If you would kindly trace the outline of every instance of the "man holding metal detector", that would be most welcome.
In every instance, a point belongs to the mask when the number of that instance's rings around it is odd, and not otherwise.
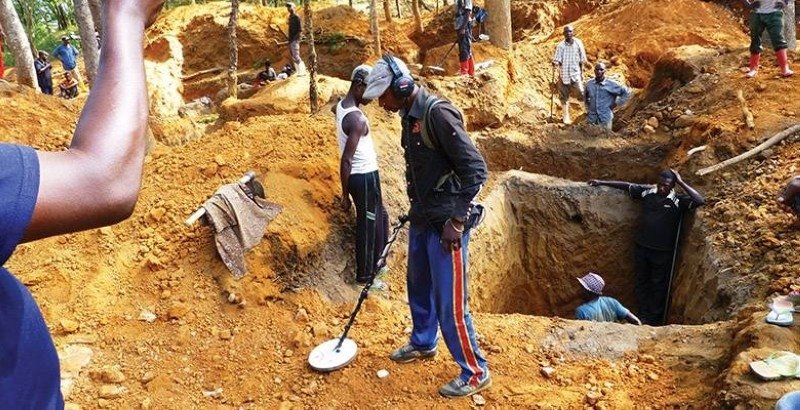
[[[405,151],[407,190],[410,202],[410,221],[407,284],[413,327],[409,343],[390,354],[393,361],[404,363],[435,356],[437,352],[437,333],[440,328],[449,351],[462,370],[459,375],[438,390],[445,397],[466,397],[487,388],[491,383],[487,362],[480,351],[468,306],[467,252],[471,229],[480,222],[483,207],[472,203],[487,178],[487,168],[483,158],[468,136],[460,113],[450,102],[441,100],[416,84],[405,64],[394,56],[386,55],[376,63],[367,80],[367,88],[363,94],[364,99],[378,99],[380,106],[389,111],[401,113],[402,119],[402,145]]]
[[[684,213],[706,204],[703,196],[692,187],[683,181],[679,173],[673,169],[662,171],[657,185],[640,185],[627,182],[595,180],[587,181],[590,186],[605,186],[620,190],[627,191],[631,198],[642,202],[642,212],[634,250],[635,268],[635,292],[639,308],[639,316],[644,324],[656,326],[664,324],[666,320],[666,307],[677,253],[679,237]],[[678,195],[673,188],[677,184],[689,195]]]

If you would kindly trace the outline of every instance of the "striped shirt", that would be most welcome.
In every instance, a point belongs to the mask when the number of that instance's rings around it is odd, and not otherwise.
[[[583,83],[581,64],[587,62],[586,52],[582,41],[574,37],[571,45],[565,41],[560,42],[556,50],[554,60],[560,64],[560,72],[562,81],[565,85],[575,82]]]

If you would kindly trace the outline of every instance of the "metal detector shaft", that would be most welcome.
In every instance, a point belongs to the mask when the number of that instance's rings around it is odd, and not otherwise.
[[[675,244],[673,252],[672,262],[669,279],[665,304],[663,318],[663,323],[666,324],[668,315],[668,311],[670,303],[671,293],[671,289],[677,256],[682,226],[683,216],[682,212],[679,217],[678,229],[675,240]]]
[[[334,350],[338,350],[346,338],[355,320],[355,318],[368,294],[373,284],[379,268],[378,267],[383,265],[388,255],[390,248],[395,241],[400,231],[409,219],[407,215],[403,215],[399,217],[399,222],[395,225],[391,235],[388,240],[374,268],[369,280],[362,289],[359,298],[355,307]]]

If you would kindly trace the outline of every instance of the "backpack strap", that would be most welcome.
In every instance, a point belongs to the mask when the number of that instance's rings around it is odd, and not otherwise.
[[[431,111],[433,107],[442,102],[439,98],[433,95],[429,95],[426,101],[424,110],[423,111],[421,136],[426,147],[433,150],[438,150],[439,148],[438,140],[433,131],[431,115]]]

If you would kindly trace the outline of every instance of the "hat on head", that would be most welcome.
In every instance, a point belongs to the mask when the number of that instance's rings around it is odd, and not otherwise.
[[[288,2],[284,5],[288,8],[293,9],[297,8],[294,2]]]
[[[595,273],[591,272],[586,275],[582,277],[577,279],[586,290],[590,292],[601,296],[605,283],[602,277]]]
[[[373,100],[378,98],[385,93],[392,83],[394,79],[392,71],[387,62],[383,59],[379,59],[366,79],[367,87],[363,94],[363,99]],[[403,61],[393,56],[387,56],[387,58],[391,58],[397,66],[401,74],[407,76],[411,75],[410,71]]]
[[[357,82],[357,81],[361,82],[366,83],[366,79],[369,75],[372,70],[371,66],[363,64],[356,67],[352,72],[350,78],[351,82]]]

